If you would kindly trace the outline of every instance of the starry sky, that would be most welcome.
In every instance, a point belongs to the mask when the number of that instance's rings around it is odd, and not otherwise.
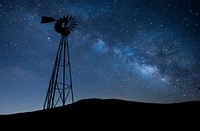
[[[74,96],[75,101],[87,98],[113,98],[144,102],[159,103],[169,103],[199,100],[200,98],[200,31],[200,0],[25,0],[0,0],[0,68],[0,114],[6,114],[31,111],[43,109],[44,102],[55,58],[61,35],[54,30],[54,23],[40,24],[41,16],[49,16],[58,19],[64,16],[71,15],[75,16],[78,21],[78,26],[69,36],[69,42],[71,62]]]

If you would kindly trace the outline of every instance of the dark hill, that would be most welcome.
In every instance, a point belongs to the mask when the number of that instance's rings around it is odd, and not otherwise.
[[[173,104],[159,104],[136,102],[113,99],[85,99],[76,102],[72,104],[67,105],[63,107],[57,107],[53,109],[49,110],[42,110],[31,112],[20,113],[7,115],[0,115],[0,127],[4,129],[5,128],[13,128],[17,129],[29,127],[27,128],[31,130],[31,129],[50,128],[57,128],[57,129],[70,126],[77,129],[81,128],[80,124],[84,124],[84,128],[86,126],[94,125],[92,123],[101,127],[103,127],[99,125],[107,125],[117,127],[132,122],[135,126],[137,122],[138,123],[145,123],[154,121],[157,122],[164,120],[170,119],[169,122],[179,120],[183,118],[188,117],[192,119],[200,118],[200,102],[196,101],[190,102],[185,102]]]

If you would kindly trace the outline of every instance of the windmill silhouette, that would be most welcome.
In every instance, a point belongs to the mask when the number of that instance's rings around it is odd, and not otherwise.
[[[58,20],[55,19],[51,17],[42,16],[41,23],[46,23],[55,22],[54,28],[57,32],[61,34],[60,42],[59,45],[53,69],[49,83],[49,85],[46,96],[43,109],[48,109],[53,108],[57,106],[62,106],[66,105],[66,103],[70,101],[73,103],[74,101],[73,91],[72,84],[71,68],[70,61],[70,55],[69,48],[68,35],[76,28],[77,24],[77,19],[74,17],[68,15],[63,17]]]

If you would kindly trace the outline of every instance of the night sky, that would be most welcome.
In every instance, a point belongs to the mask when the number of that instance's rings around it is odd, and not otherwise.
[[[49,16],[58,19],[63,16],[72,15],[76,17],[78,21],[78,26],[69,36],[69,41],[74,95],[75,101],[87,98],[112,98],[146,102],[161,103],[169,103],[198,100],[200,99],[200,0],[48,0],[1,0],[0,3],[0,94],[0,114],[6,114],[20,112],[25,112],[43,109],[44,102],[57,50],[61,35],[54,30],[54,23],[40,24],[41,16]]]

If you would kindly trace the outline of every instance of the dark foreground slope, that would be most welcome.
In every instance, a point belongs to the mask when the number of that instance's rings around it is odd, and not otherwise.
[[[79,125],[82,124],[85,126],[92,126],[94,122],[94,124],[100,127],[107,125],[117,127],[131,122],[132,124],[136,125],[136,123],[148,123],[153,121],[155,122],[162,122],[163,120],[167,120],[168,124],[173,121],[186,120],[200,118],[200,102],[187,102],[172,104],[156,104],[136,102],[122,100],[112,99],[104,99],[106,100],[98,99],[84,99],[86,100],[81,100],[63,107],[57,107],[53,109],[49,110],[43,110],[31,112],[22,113],[6,115],[0,115],[0,127],[4,129],[5,128],[24,128],[28,127],[28,129],[38,129],[45,128],[43,129],[52,128],[64,128],[71,127],[79,129],[84,127]],[[73,126],[77,124],[79,126]]]

